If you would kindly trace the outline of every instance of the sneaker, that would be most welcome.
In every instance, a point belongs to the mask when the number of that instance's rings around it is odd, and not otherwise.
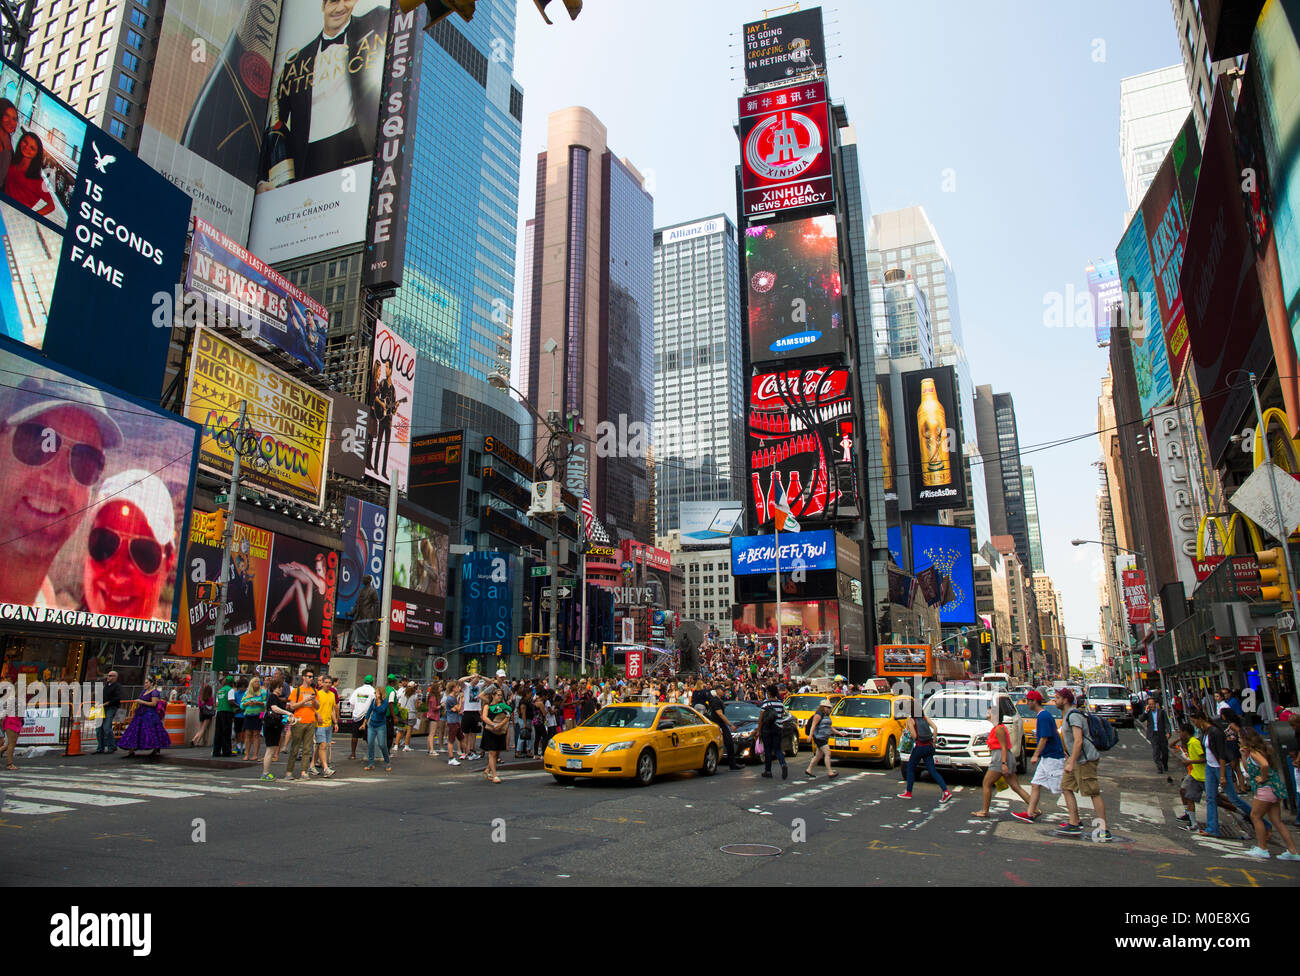
[[[765,772],[760,775],[764,778],[772,778],[772,773],[770,772]]]
[[[1081,825],[1075,825],[1067,822],[1059,826],[1055,831],[1058,835],[1067,836],[1080,836],[1084,833]]]
[[[1101,830],[1095,835],[1094,839],[1099,842],[1111,842],[1114,838],[1109,830]]]
[[[1036,822],[1038,818],[1037,815],[1031,815],[1026,812],[1016,811],[1011,814],[1012,817],[1023,822],[1032,824]]]
[[[274,774],[269,772],[260,777],[260,780],[265,781],[274,781],[276,778]]]
[[[314,777],[320,775],[320,771],[315,767],[308,767],[307,774]]]
[[[326,778],[332,777],[336,774],[336,770],[333,768],[326,768],[322,774]]]
[[[1300,854],[1296,853],[1293,853],[1289,852],[1284,852],[1278,855],[1278,859],[1284,861],[1300,861]]]
[[[460,766],[460,761],[456,758],[452,758],[448,760],[448,766]]]
[[[1187,818],[1180,817],[1175,819],[1177,826],[1186,831],[1192,832],[1197,830],[1197,823]]]
[[[403,746],[402,751],[407,752],[409,752],[414,751],[408,746]]]
[[[1245,852],[1247,856],[1262,860],[1266,859],[1270,859],[1271,855],[1266,849],[1255,846]]]
[[[471,751],[466,758],[469,761],[478,761],[484,758],[482,754],[475,751]]]
[[[908,800],[913,799],[911,791],[906,791],[897,794],[897,798]]]
[[[947,802],[951,800],[953,796],[952,792],[946,789],[941,796],[940,800],[941,804]]]

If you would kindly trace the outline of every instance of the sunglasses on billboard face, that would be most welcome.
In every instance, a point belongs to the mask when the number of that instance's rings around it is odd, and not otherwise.
[[[40,467],[49,463],[59,452],[65,441],[63,437],[41,423],[32,421],[19,424],[13,429],[12,452],[16,459],[29,467]],[[106,461],[104,453],[94,446],[82,443],[68,442],[70,471],[74,479],[83,486],[92,486],[98,483],[102,475]],[[47,439],[52,434],[54,438],[53,450],[48,449]]]
[[[154,538],[137,536],[124,536],[110,529],[98,527],[91,530],[88,539],[89,554],[98,563],[106,563],[117,553],[123,541],[127,541],[129,555],[136,566],[144,575],[154,575],[162,564],[163,548]]]

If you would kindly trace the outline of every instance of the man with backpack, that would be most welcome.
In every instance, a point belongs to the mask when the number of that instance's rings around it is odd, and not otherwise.
[[[1082,836],[1084,832],[1080,819],[1076,795],[1078,793],[1091,798],[1100,829],[1095,836],[1096,840],[1105,842],[1113,839],[1108,827],[1104,801],[1101,794],[1098,776],[1098,766],[1100,755],[1099,744],[1107,750],[1114,742],[1114,733],[1106,719],[1086,715],[1075,707],[1074,693],[1068,688],[1062,687],[1055,692],[1054,702],[1063,714],[1061,734],[1066,755],[1061,781],[1061,786],[1070,819],[1057,828],[1056,833],[1061,836]],[[1097,718],[1099,723],[1105,723],[1110,734],[1103,737],[1101,728],[1091,728],[1090,718]]]
[[[788,778],[788,767],[782,747],[782,733],[781,726],[786,714],[783,702],[778,696],[776,684],[769,684],[766,689],[767,698],[761,703],[759,719],[759,739],[764,749],[764,778],[772,778],[771,766],[774,758],[780,763],[782,779]]]

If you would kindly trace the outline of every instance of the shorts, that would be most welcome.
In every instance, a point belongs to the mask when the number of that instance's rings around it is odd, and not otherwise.
[[[1194,778],[1189,774],[1185,775],[1180,785],[1180,789],[1186,802],[1194,803],[1202,799],[1204,795],[1204,783]]]
[[[1031,784],[1047,788],[1051,793],[1059,795],[1062,791],[1062,779],[1064,767],[1064,758],[1040,757]]]
[[[1000,750],[991,753],[991,760],[989,765],[986,769],[986,772],[993,771],[1001,775],[1005,775],[1012,770],[1007,770]]]
[[[461,725],[459,721],[454,723],[449,721],[446,726],[446,735],[449,741],[456,741],[461,735]]]
[[[282,732],[284,727],[277,714],[275,722],[263,722],[263,735],[265,743],[269,747],[275,747],[280,744]]]
[[[1279,798],[1273,788],[1268,785],[1263,785],[1256,788],[1253,798],[1261,803],[1272,804],[1280,802]]]
[[[1087,797],[1097,797],[1100,793],[1100,789],[1098,777],[1098,761],[1082,761],[1077,763],[1073,771],[1063,771],[1060,784],[1063,791],[1075,792]]]
[[[464,735],[477,735],[481,729],[481,719],[479,711],[467,711],[462,714],[462,730]]]
[[[235,715],[233,723],[233,731],[235,736],[242,736],[244,729],[244,717],[241,713]]]
[[[315,742],[319,744],[328,744],[332,743],[333,735],[333,726],[316,726],[314,736]]]
[[[497,733],[489,731],[485,731],[482,736],[481,751],[485,752],[498,752],[503,751],[506,747],[506,735],[503,733]]]

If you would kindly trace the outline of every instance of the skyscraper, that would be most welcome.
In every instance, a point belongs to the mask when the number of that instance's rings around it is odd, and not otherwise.
[[[423,44],[415,138],[407,141],[414,154],[402,287],[384,303],[385,319],[422,354],[483,381],[493,372],[508,372],[513,324],[520,146],[523,94],[512,75],[517,7],[508,0],[482,0],[472,21],[450,16],[434,24]]]
[[[663,535],[678,527],[680,502],[740,499],[743,486],[743,399],[738,250],[735,225],[723,214],[697,221],[656,230],[654,237],[654,375],[656,450],[655,467],[656,535]]]
[[[1034,572],[1030,546],[1025,492],[1014,403],[1010,394],[994,394],[990,386],[979,386],[976,391],[976,411],[980,452],[984,459],[988,513],[993,536],[1009,535],[1013,539],[1017,557],[1027,573]]]
[[[1033,468],[1029,466],[1023,466],[1022,473],[1030,556],[1032,561],[1032,572],[1037,573],[1045,573],[1035,480]]]
[[[1191,107],[1183,65],[1175,65],[1122,79],[1120,99],[1120,153],[1128,204],[1126,225],[1140,203],[1168,151],[1170,144],[1186,119]]]
[[[648,466],[653,434],[653,307],[653,201],[638,170],[608,149],[605,125],[589,110],[575,106],[549,115],[547,149],[537,157],[537,208],[532,222],[531,289],[523,297],[529,355],[520,362],[521,391],[541,413],[550,410],[553,369],[558,412],[580,416],[584,429],[562,479],[565,487],[579,497],[588,490],[598,515],[615,536],[646,541],[653,538],[652,504]],[[549,340],[555,340],[552,354],[544,352]]]

